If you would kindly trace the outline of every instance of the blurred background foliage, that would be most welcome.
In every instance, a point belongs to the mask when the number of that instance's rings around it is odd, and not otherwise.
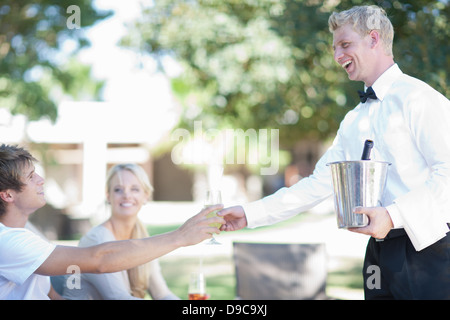
[[[448,17],[450,13],[449,0],[381,1],[338,0],[159,0],[142,6],[142,16],[128,27],[128,36],[122,39],[121,45],[156,58],[163,71],[169,56],[182,66],[182,72],[172,80],[172,87],[183,107],[180,126],[191,130],[195,120],[202,120],[204,128],[275,128],[280,130],[280,148],[289,148],[300,139],[324,140],[334,135],[343,116],[358,103],[356,91],[362,84],[349,81],[345,72],[334,62],[331,46],[332,36],[328,30],[327,20],[331,12],[347,9],[355,5],[376,4],[385,8],[395,27],[394,55],[402,70],[425,81],[448,97],[450,93],[448,76],[450,62]],[[9,108],[14,113],[26,114],[31,121],[43,117],[56,118],[58,97],[64,94],[77,99],[100,100],[102,83],[90,77],[90,66],[83,66],[75,59],[61,59],[61,52],[74,54],[81,48],[89,44],[83,31],[94,23],[110,16],[112,12],[97,12],[89,0],[76,1],[82,12],[81,29],[67,29],[66,22],[70,14],[65,11],[74,2],[69,0],[0,0],[0,106]]]
[[[203,126],[217,128],[276,128],[280,130],[280,144],[282,148],[289,148],[300,139],[324,140],[334,135],[344,115],[358,104],[356,90],[361,88],[362,84],[349,81],[345,72],[333,61],[332,38],[327,22],[331,12],[345,10],[355,5],[376,4],[384,8],[393,23],[396,32],[394,47],[395,59],[404,72],[422,79],[448,97],[450,92],[447,75],[449,71],[449,35],[448,20],[450,9],[447,0],[437,1],[424,0],[412,1],[374,1],[344,0],[338,1],[292,0],[157,0],[153,6],[142,8],[142,17],[129,27],[129,35],[121,41],[123,46],[131,47],[153,55],[164,70],[164,59],[169,55],[183,66],[183,73],[172,80],[173,89],[182,103],[184,110],[180,126],[191,129],[195,120],[203,120]]]
[[[84,27],[88,27],[100,20],[110,16],[113,12],[98,12],[93,8],[91,0],[79,0],[75,2],[70,0],[0,0],[0,107],[8,108],[13,114],[26,114],[29,120],[35,120],[46,117],[52,120],[56,119],[58,98],[65,94],[77,99],[98,99],[103,82],[91,79],[90,72],[90,66],[83,65],[74,58],[67,59],[67,56],[72,56],[80,49],[90,44],[84,35]],[[68,29],[67,21],[73,11],[67,12],[67,8],[73,4],[77,5],[82,13],[80,22],[82,29]]]

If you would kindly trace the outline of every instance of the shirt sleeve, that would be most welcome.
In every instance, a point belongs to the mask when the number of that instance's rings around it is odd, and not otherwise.
[[[0,275],[13,282],[20,285],[23,284],[48,257],[57,246],[43,239],[29,230],[22,228],[8,228],[7,230],[2,232],[0,238]]]
[[[312,175],[301,180],[289,188],[285,187],[280,189],[273,194],[256,201],[243,205],[249,229],[265,225],[270,225],[282,221],[300,213],[309,210],[333,194],[331,171],[327,163],[346,159],[340,141],[340,136],[339,131],[332,145],[325,153],[317,163]]]

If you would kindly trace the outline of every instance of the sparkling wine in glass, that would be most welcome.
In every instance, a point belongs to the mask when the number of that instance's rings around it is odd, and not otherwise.
[[[212,206],[218,204],[222,204],[222,201],[221,192],[217,190],[208,190],[206,199],[204,207],[206,208],[207,207]],[[221,243],[217,241],[214,237],[214,234],[212,234],[212,238],[210,240],[207,244],[212,245],[220,245]],[[208,218],[217,216],[217,214],[219,210],[215,210],[207,215]],[[209,226],[220,228],[222,224],[218,223],[213,223]]]
[[[201,272],[193,272],[190,276],[188,294],[188,299],[191,300],[206,300],[210,297],[206,294],[206,284],[204,276],[205,275]]]

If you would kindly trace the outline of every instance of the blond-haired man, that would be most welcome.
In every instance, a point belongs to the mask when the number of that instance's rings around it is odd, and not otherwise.
[[[370,221],[367,227],[350,229],[371,236],[367,248],[363,270],[365,295],[366,299],[450,299],[450,240],[449,232],[450,212],[450,134],[448,127],[450,120],[450,104],[448,99],[425,83],[403,73],[395,62],[392,51],[393,27],[384,10],[376,6],[359,6],[330,16],[329,27],[333,35],[334,59],[346,72],[350,80],[364,82],[365,91],[360,93],[361,103],[348,113],[342,122],[332,145],[318,162],[312,176],[303,179],[290,188],[282,188],[272,195],[251,203],[224,209],[220,213],[227,222],[221,229],[229,231],[275,223],[314,206],[332,194],[331,173],[326,164],[330,162],[360,159],[365,139],[372,139],[375,144],[372,154],[372,159],[391,162],[383,203],[384,207],[358,208],[354,212],[367,215]],[[378,270],[377,279],[371,277],[374,270]]]

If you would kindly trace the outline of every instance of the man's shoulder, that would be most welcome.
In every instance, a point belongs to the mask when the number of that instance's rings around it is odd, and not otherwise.
[[[450,107],[450,101],[445,96],[425,82],[415,77],[405,74],[403,74],[393,85],[387,94],[392,101],[398,101],[397,105],[401,107],[405,111],[411,112],[422,111],[420,112],[426,111],[427,112],[433,109],[448,112],[448,108]]]
[[[405,95],[417,95],[426,93],[434,95],[434,94],[438,95],[442,95],[441,93],[424,81],[413,76],[403,73],[394,83],[392,89],[397,91],[401,91]]]
[[[0,224],[0,247],[4,244],[11,241],[20,239],[26,237],[33,237],[33,233],[30,231],[24,228],[14,228],[8,227],[2,224]]]
[[[29,250],[36,247],[40,248],[49,247],[55,246],[50,242],[31,231],[25,228],[17,228],[7,227],[3,225],[0,225],[0,252],[4,253],[8,252],[11,254],[19,253],[25,250]],[[4,255],[7,256],[8,254]]]

